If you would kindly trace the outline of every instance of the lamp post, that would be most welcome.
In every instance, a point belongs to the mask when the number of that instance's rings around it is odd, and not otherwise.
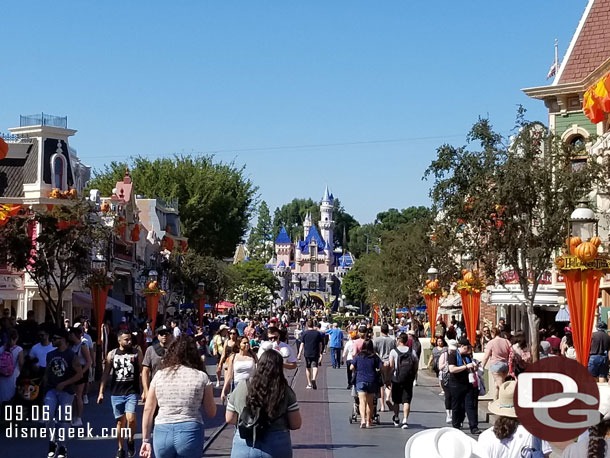
[[[422,291],[422,294],[425,300],[427,308],[429,322],[430,324],[431,337],[434,341],[436,322],[439,306],[439,300],[443,293],[442,289],[439,286],[438,271],[435,267],[430,267],[427,272],[427,277],[426,284]]]
[[[202,326],[203,322],[203,317],[205,310],[205,283],[203,282],[199,282],[198,285],[197,293],[197,297],[199,316],[199,325]]]
[[[593,211],[587,207],[586,202],[580,202],[568,220],[568,230],[567,247],[565,254],[555,260],[557,266],[564,276],[566,287],[566,294],[570,316],[573,339],[578,361],[584,366],[588,365],[589,354],[594,320],[596,315],[600,281],[605,271],[610,270],[610,265],[607,257],[598,257],[598,251],[601,241],[597,235],[598,221]]]
[[[485,289],[485,285],[479,276],[477,270],[471,271],[464,269],[462,272],[463,278],[457,282],[456,289],[461,296],[462,304],[462,311],[468,339],[474,344],[480,312],[481,293]]]

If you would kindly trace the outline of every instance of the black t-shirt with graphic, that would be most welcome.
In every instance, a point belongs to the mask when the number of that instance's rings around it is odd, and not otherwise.
[[[140,386],[139,382],[140,376],[140,369],[138,361],[138,353],[134,348],[122,350],[119,348],[111,352],[112,360],[112,373],[111,394],[115,396],[123,396],[133,394],[139,394],[140,390]]]
[[[69,348],[62,352],[58,348],[48,353],[46,357],[46,378],[45,391],[49,391],[57,387],[58,384],[74,376],[75,374],[72,364],[76,354]],[[69,385],[64,388],[65,393],[74,393],[73,385]]]

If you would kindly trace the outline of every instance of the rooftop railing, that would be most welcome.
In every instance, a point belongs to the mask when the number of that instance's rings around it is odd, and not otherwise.
[[[39,125],[55,127],[63,128],[67,128],[67,116],[63,117],[57,116],[41,113],[42,114],[26,115],[20,115],[20,127],[29,126],[35,126]]]

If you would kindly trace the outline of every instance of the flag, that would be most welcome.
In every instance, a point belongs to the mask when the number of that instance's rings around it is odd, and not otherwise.
[[[546,78],[547,80],[556,75],[557,69],[557,63],[555,60],[551,66],[548,73]]]

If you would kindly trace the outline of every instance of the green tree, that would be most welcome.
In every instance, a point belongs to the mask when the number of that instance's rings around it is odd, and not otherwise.
[[[63,205],[55,205],[51,211],[31,210],[25,214],[12,217],[4,226],[0,227],[0,237],[3,241],[3,247],[8,263],[17,270],[27,269],[29,277],[36,283],[41,298],[45,304],[47,312],[57,324],[62,322],[64,294],[78,279],[84,281],[92,272],[92,252],[111,239],[111,231],[104,225],[99,223],[99,218],[88,203],[83,201],[74,201]],[[32,236],[33,228],[39,228],[33,245]]]
[[[254,260],[231,265],[229,269],[234,280],[234,287],[241,285],[262,285],[266,287],[271,291],[274,292],[280,289],[280,285],[279,281],[270,270],[265,267],[263,262]]]
[[[274,213],[273,222],[273,238],[277,237],[282,227],[285,227],[288,234],[292,240],[298,237],[303,238],[303,223],[308,212],[312,213],[312,220],[314,224],[320,219],[320,214],[319,205],[311,199],[303,199],[295,198],[289,203],[277,208]]]
[[[344,277],[341,285],[342,293],[346,296],[346,300],[352,304],[361,305],[366,303],[367,299],[367,290],[368,288],[366,280],[366,258],[360,258],[355,263],[349,272]]]
[[[210,305],[214,305],[228,297],[228,293],[235,280],[233,271],[226,263],[209,256],[202,255],[189,249],[182,260],[181,269],[182,281],[184,285],[185,292],[185,296],[190,298],[194,301],[197,294],[200,282],[205,283],[205,293],[208,298]]]
[[[439,216],[444,226],[453,232],[455,243],[464,254],[469,254],[489,277],[489,281],[493,282],[500,267],[505,265],[516,272],[525,300],[521,306],[524,313],[523,330],[529,329],[529,342],[534,350],[538,346],[537,333],[539,323],[534,310],[534,302],[541,277],[551,266],[552,255],[564,242],[567,221],[577,202],[600,180],[599,171],[595,161],[573,168],[571,150],[550,134],[541,123],[525,121],[521,109],[517,121],[517,133],[508,144],[492,128],[487,119],[478,120],[468,135],[468,143],[480,145],[475,149],[445,145],[437,149],[437,159],[432,162],[425,176],[434,179],[431,196],[440,211]]]
[[[333,234],[334,244],[334,248],[341,248],[348,249],[350,240],[350,234],[353,229],[359,227],[358,221],[350,214],[346,212],[339,199],[335,199],[333,203],[334,207],[334,215],[335,225]]]
[[[251,230],[247,244],[250,254],[250,258],[255,260],[268,261],[273,254],[273,228],[269,208],[266,202],[262,201],[258,209],[258,216],[257,225]]]
[[[160,198],[166,200],[177,199],[185,237],[189,237],[189,246],[198,253],[220,258],[232,255],[236,245],[241,241],[246,232],[258,189],[245,175],[243,167],[236,167],[234,163],[215,162],[213,156],[175,156],[171,158],[163,158],[152,160],[141,157],[133,158],[129,164],[135,193],[151,198]],[[113,162],[102,171],[96,171],[89,187],[99,189],[103,195],[110,195],[117,181],[122,180],[127,163]]]

